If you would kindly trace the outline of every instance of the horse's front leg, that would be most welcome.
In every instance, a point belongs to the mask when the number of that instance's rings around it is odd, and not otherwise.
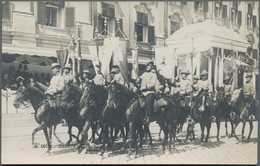
[[[205,125],[204,122],[200,122],[201,132],[201,137],[200,141],[203,142],[204,136]]]
[[[63,143],[59,138],[56,133],[57,124],[55,124],[54,127],[53,133],[55,137],[58,141],[59,143],[63,144]]]
[[[165,124],[164,121],[158,121],[158,123],[161,129],[163,130],[164,134],[164,139],[162,144],[163,148],[164,151],[165,149],[165,144],[167,143],[168,139],[168,129],[167,129]]]
[[[103,157],[105,150],[105,146],[108,140],[108,126],[107,122],[103,122],[103,132],[102,147],[101,154],[99,154]]]
[[[51,145],[52,142],[52,127],[53,126],[49,127],[49,139]]]
[[[225,116],[224,120],[225,118],[225,126],[226,132],[226,136],[228,136],[227,123],[227,118]]]
[[[69,139],[66,144],[66,145],[70,145],[70,144],[72,140],[72,129],[71,131],[72,127],[69,123],[68,125],[68,129]]]
[[[249,141],[253,128],[253,121],[249,121],[250,129],[249,135],[248,136],[247,141]]]
[[[47,127],[47,126],[44,121],[38,126],[38,127],[33,130],[32,135],[32,143],[33,147],[35,147],[34,142],[34,137],[37,132]],[[49,139],[49,138],[48,137],[48,139]]]
[[[219,142],[219,138],[220,126],[220,118],[217,118],[216,122],[217,130],[217,139]]]
[[[144,128],[145,132],[148,134],[149,138],[149,145],[147,146],[151,147],[152,145],[152,139],[150,131],[149,126],[145,125]],[[161,129],[160,128],[160,130],[161,130]]]
[[[211,126],[211,122],[208,122],[207,127],[206,125],[207,131],[207,135],[205,141],[207,143],[209,138]],[[219,129],[218,130],[219,132]],[[219,138],[218,137],[218,139],[219,139]]]
[[[47,149],[46,153],[49,153],[52,148],[50,142],[47,129],[46,127],[44,128],[43,129],[44,133],[47,143],[48,151]]]
[[[241,134],[242,132],[242,141],[244,137],[244,131],[246,123],[245,119],[243,122],[242,130]]]

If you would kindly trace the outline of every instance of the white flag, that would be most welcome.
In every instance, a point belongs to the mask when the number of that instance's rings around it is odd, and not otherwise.
[[[139,70],[138,61],[138,57],[137,50],[132,50],[132,71],[131,78],[133,79],[137,79],[138,77]]]
[[[100,61],[99,63],[99,56],[98,58],[96,46],[90,46],[88,47],[89,49],[92,61],[92,63],[94,67],[94,69],[97,75],[97,69],[96,65],[99,65]]]
[[[173,48],[163,47],[161,48],[155,48],[155,58],[157,70],[159,73],[160,74],[164,76],[164,78],[169,79],[171,79],[174,71],[174,67],[176,67],[172,64],[174,64],[174,50]]]

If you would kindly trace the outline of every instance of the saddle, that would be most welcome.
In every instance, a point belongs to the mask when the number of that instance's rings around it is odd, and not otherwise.
[[[161,108],[167,105],[167,102],[162,98],[158,98],[160,99],[154,99],[154,103],[153,108],[154,106],[154,112],[158,112],[160,108]],[[138,96],[139,104],[140,102],[140,107],[143,108],[145,107],[145,98],[143,97]]]

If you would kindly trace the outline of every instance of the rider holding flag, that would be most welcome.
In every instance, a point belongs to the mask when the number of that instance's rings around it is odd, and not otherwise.
[[[152,72],[153,67],[154,63],[152,60],[148,60],[145,64],[146,70],[137,80],[137,84],[141,83],[141,87],[140,89],[145,97],[145,103],[147,111],[147,114],[144,120],[144,123],[148,125],[149,123],[150,114],[154,111],[154,110],[153,106],[155,97],[154,92],[155,94],[155,88],[157,80],[157,78],[156,73]]]

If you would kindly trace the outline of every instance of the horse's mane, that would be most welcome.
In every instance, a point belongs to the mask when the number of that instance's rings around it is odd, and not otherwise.
[[[34,86],[29,86],[29,88],[27,89],[29,89],[33,92],[37,93],[43,96],[47,96],[47,95],[43,93],[40,89]]]
[[[41,83],[37,81],[34,82],[37,87],[40,91],[45,92],[46,91],[48,87]]]
[[[132,90],[131,92],[128,88],[121,84],[117,83],[116,84],[116,85],[120,91],[121,92],[125,95],[127,96],[131,96],[132,94]]]
[[[82,95],[83,94],[83,90],[80,88],[75,84],[71,83],[70,86],[75,90]]]

